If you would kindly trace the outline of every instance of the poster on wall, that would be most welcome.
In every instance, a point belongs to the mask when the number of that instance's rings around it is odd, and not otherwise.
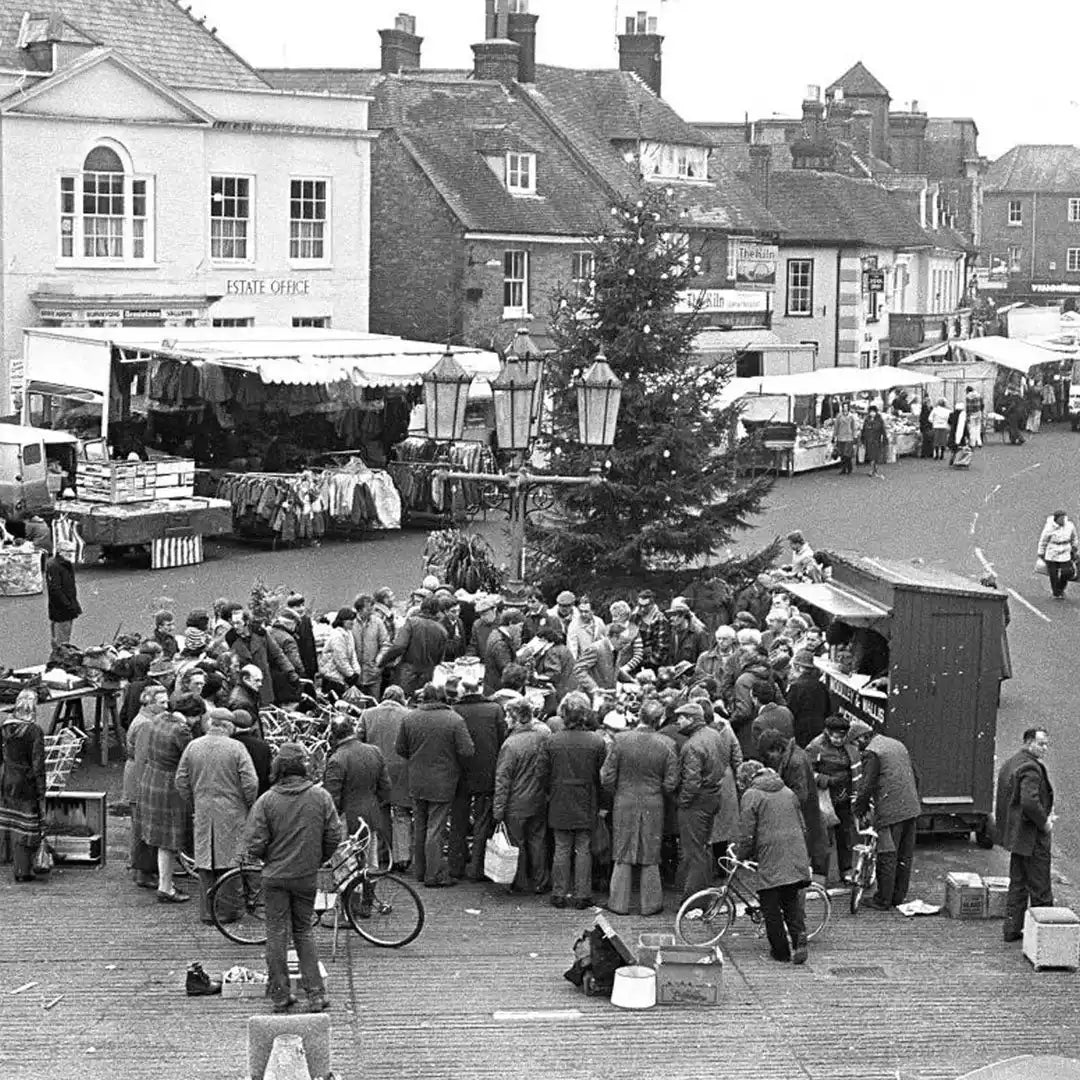
[[[778,258],[778,246],[774,245],[740,240],[735,244],[735,262],[736,274],[735,279],[738,285],[753,288],[776,288],[776,270]]]

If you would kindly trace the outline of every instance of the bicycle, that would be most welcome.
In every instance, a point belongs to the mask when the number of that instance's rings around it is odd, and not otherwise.
[[[410,884],[383,869],[366,865],[367,850],[374,839],[365,821],[361,819],[356,831],[341,844],[330,860],[328,868],[334,901],[330,908],[316,913],[313,923],[319,927],[328,911],[335,912],[334,928],[336,934],[338,913],[342,910],[351,928],[372,945],[395,949],[408,944],[420,934],[425,922],[425,909],[417,892]],[[267,939],[261,864],[246,860],[217,879],[207,894],[213,924],[226,938],[238,944],[263,945]]]
[[[676,935],[684,944],[703,947],[716,944],[734,923],[740,903],[744,906],[745,912],[757,927],[759,937],[764,933],[764,916],[755,890],[739,877],[741,873],[757,873],[757,863],[738,859],[731,846],[718,861],[719,868],[726,874],[726,882],[698,891],[683,901],[676,915],[675,924]],[[825,888],[817,882],[813,882],[803,890],[807,939],[812,940],[825,929],[831,917],[831,901]]]
[[[852,850],[854,858],[850,874],[851,878],[851,889],[849,901],[850,913],[856,915],[862,898],[866,891],[874,885],[876,878],[876,858],[879,832],[870,824],[857,830],[858,836],[865,839],[853,846]]]

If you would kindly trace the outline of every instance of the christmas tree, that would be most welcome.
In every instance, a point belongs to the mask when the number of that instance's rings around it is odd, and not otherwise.
[[[730,365],[705,362],[692,351],[702,317],[684,298],[700,272],[687,233],[687,222],[670,189],[650,187],[612,207],[606,230],[592,240],[593,272],[587,288],[558,291],[551,323],[556,353],[548,360],[546,381],[553,403],[548,463],[554,473],[584,474],[596,459],[603,463],[603,486],[555,489],[555,513],[530,525],[531,556],[537,576],[547,584],[628,579],[638,582],[708,562],[760,510],[771,481],[739,477],[735,459],[736,405],[721,406],[718,396],[731,374]],[[601,353],[623,384],[616,440],[610,451],[593,451],[578,444],[575,382]]]

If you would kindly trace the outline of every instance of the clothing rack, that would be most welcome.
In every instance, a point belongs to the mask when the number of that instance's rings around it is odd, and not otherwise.
[[[406,439],[395,447],[396,460],[388,463],[387,469],[400,493],[403,505],[408,513],[439,516],[463,513],[467,507],[481,503],[479,482],[444,479],[433,474],[440,468],[477,473],[496,473],[494,457],[489,447],[479,441],[461,441],[447,445],[415,436]]]

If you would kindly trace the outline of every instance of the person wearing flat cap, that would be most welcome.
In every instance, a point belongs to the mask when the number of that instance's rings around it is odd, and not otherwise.
[[[487,639],[497,622],[500,597],[494,594],[483,594],[476,597],[473,605],[476,616],[471,629],[469,644],[469,654],[482,658],[485,654]]]
[[[576,596],[571,590],[564,590],[557,594],[555,606],[549,609],[547,614],[550,619],[557,619],[565,634],[576,611]]]
[[[799,649],[793,656],[791,666],[794,675],[786,692],[786,704],[792,715],[794,735],[798,745],[805,748],[824,731],[826,719],[830,711],[830,697],[820,672],[815,667],[813,653],[808,649]]]
[[[714,821],[720,808],[721,785],[728,763],[727,745],[720,733],[706,724],[704,711],[699,703],[691,701],[674,709],[679,729],[686,738],[678,752],[678,784],[677,793],[680,859],[675,882],[685,898],[711,884],[711,840]]]
[[[234,729],[234,714],[226,709],[212,709],[207,718],[206,735],[189,742],[181,755],[175,778],[176,790],[193,810],[194,836],[194,860],[198,872],[200,915],[203,923],[213,923],[207,898],[210,887],[227,869],[238,865],[242,832],[250,809],[258,795],[258,780],[250,755],[240,743],[230,737]]]
[[[297,1001],[291,993],[287,962],[287,947],[291,936],[298,956],[302,988],[307,992],[307,1012],[321,1012],[330,1006],[319,965],[313,918],[318,869],[332,856],[342,839],[339,817],[329,793],[308,779],[306,750],[299,743],[287,742],[280,746],[273,770],[273,787],[254,802],[241,842],[247,855],[263,860],[262,876],[266,924],[266,952],[268,991],[274,1012],[284,1013]]]

